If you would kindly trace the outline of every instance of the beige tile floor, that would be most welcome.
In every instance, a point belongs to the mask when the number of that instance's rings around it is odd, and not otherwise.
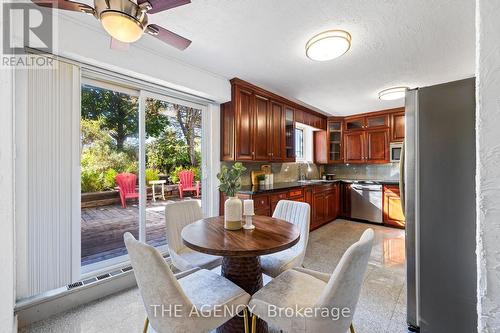
[[[354,323],[357,333],[392,333],[407,332],[405,318],[406,308],[404,238],[405,231],[343,220],[337,220],[311,233],[304,266],[308,268],[330,273],[334,268],[349,245],[355,242],[366,228],[370,227],[374,228],[376,237],[360,298],[354,319]],[[134,288],[52,317],[20,330],[22,332],[38,332],[91,333],[98,332],[115,333],[141,332],[145,314],[137,289]]]

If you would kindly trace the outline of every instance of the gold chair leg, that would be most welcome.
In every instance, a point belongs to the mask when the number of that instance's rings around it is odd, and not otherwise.
[[[354,327],[352,323],[350,325],[350,333],[355,333]]]
[[[255,314],[253,314],[252,317],[252,326],[251,333],[256,333],[256,328],[257,318]]]
[[[244,333],[248,333],[248,327],[249,329],[248,325],[249,321],[248,320],[248,310],[245,306],[244,313]]]
[[[147,333],[149,324],[149,320],[147,316],[144,323],[143,332],[143,333]]]

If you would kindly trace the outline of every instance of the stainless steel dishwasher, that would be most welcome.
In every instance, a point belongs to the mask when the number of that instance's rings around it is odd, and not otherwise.
[[[355,183],[351,185],[351,217],[354,218],[382,224],[383,223],[382,204],[382,185],[374,184],[361,184]]]

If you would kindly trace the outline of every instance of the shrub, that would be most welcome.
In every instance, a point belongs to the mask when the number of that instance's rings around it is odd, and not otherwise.
[[[116,183],[115,182],[115,178],[118,173],[116,170],[112,169],[108,169],[103,175],[103,185],[105,189],[109,189],[110,190],[114,189]]]
[[[100,182],[101,178],[99,173],[91,170],[82,170],[81,175],[81,192],[85,193],[88,192],[97,192],[103,190],[103,185],[101,181]]]
[[[149,182],[155,180],[159,180],[159,171],[154,169],[146,169],[145,174],[146,181],[146,185],[149,185]]]

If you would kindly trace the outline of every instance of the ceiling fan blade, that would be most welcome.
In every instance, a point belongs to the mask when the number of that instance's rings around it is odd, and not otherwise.
[[[189,0],[138,0],[138,4],[140,5],[143,3],[147,2],[151,5],[152,9],[147,12],[150,14],[152,14],[167,10],[173,8],[191,3],[191,1]]]
[[[185,38],[166,29],[154,24],[152,24],[147,27],[146,32],[151,35],[176,48],[180,50],[184,50],[191,44],[191,40]]]
[[[66,0],[30,0],[35,4],[39,6],[52,8],[56,8],[66,10],[94,14],[94,8],[91,7],[85,4]]]
[[[125,43],[120,41],[116,39],[111,37],[110,46],[111,49],[119,51],[128,51],[129,49],[129,43]]]

